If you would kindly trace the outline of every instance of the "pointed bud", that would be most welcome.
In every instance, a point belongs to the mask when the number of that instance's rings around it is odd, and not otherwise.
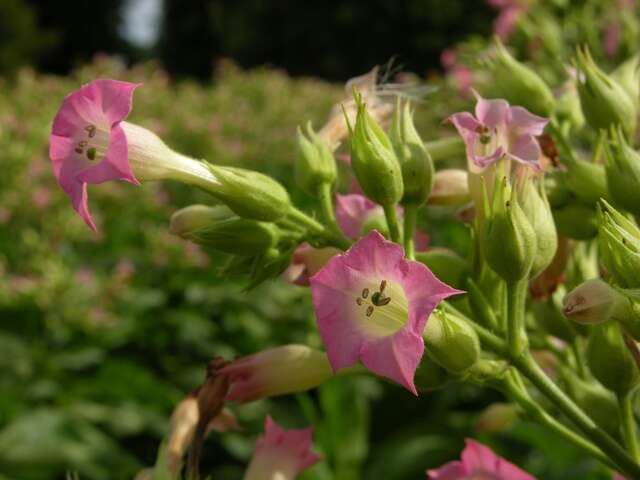
[[[207,164],[208,168],[216,179],[217,185],[208,188],[203,186],[207,192],[224,203],[235,213],[244,218],[263,221],[273,221],[283,217],[290,210],[291,205],[288,193],[280,183],[268,176],[258,172],[241,168],[219,166]]]
[[[624,288],[640,288],[640,278],[637,274],[640,270],[640,231],[634,222],[620,213],[603,199],[599,205],[599,232],[598,237],[601,260],[608,272],[618,285]]]
[[[552,211],[558,234],[576,240],[590,240],[597,236],[598,232],[598,219],[596,210],[592,207],[582,203],[572,202],[557,208]]]
[[[554,109],[554,98],[550,89],[542,78],[531,68],[513,58],[502,43],[498,40],[495,45],[496,54],[491,65],[493,72],[493,78],[500,97],[506,99],[510,104],[522,106],[534,114],[544,117],[550,117]]]
[[[597,131],[621,125],[626,135],[631,135],[635,128],[637,114],[634,102],[622,86],[613,78],[602,71],[595,63],[590,53],[587,49],[582,50],[578,49],[576,55],[575,61],[578,72],[578,81],[577,85],[583,111],[586,119],[590,126]]]
[[[307,193],[312,196],[317,196],[321,184],[327,184],[332,185],[335,183],[337,176],[336,164],[330,146],[327,141],[318,135],[313,129],[310,122],[308,122],[304,134],[300,128],[297,129],[298,145],[298,153],[295,165],[295,176],[297,184]]]
[[[358,109],[355,126],[351,134],[351,159],[354,172],[365,195],[374,202],[384,206],[390,206],[399,202],[403,195],[403,187],[402,172],[397,158],[389,139],[382,129],[369,114],[360,96],[356,92],[355,96]]]
[[[534,230],[536,237],[536,250],[533,262],[530,277],[537,277],[551,262],[556,252],[558,245],[558,239],[555,224],[542,182],[533,179],[523,178],[521,187],[518,193],[519,203],[522,209]]]
[[[535,231],[520,206],[517,197],[513,192],[507,177],[503,177],[496,182],[494,194],[492,211],[484,223],[481,241],[483,251],[487,262],[492,269],[507,282],[512,282],[526,278],[530,273],[537,250]]]
[[[432,205],[463,205],[471,201],[469,190],[468,175],[466,170],[458,169],[444,169],[435,172],[434,184],[428,199],[428,203]]]
[[[640,101],[640,55],[636,54],[628,59],[617,67],[611,74],[612,78],[618,82],[638,108]]]
[[[605,387],[620,396],[624,396],[640,383],[640,371],[630,347],[637,351],[637,347],[631,338],[629,344],[625,341],[625,337],[619,325],[615,322],[610,321],[596,325],[592,329],[587,350],[587,358],[592,375]]]
[[[605,167],[607,183],[612,199],[618,204],[627,210],[635,214],[640,213],[640,154],[633,149],[629,144],[621,130],[612,128],[610,132],[611,138],[611,142],[606,147],[606,162]]]
[[[260,222],[239,217],[227,207],[222,205],[211,207],[203,205],[193,205],[177,211],[171,216],[170,232],[183,238],[204,246],[227,253],[238,255],[253,256],[264,252],[276,246],[281,236],[280,230],[274,223]]]
[[[517,422],[518,418],[518,410],[515,405],[508,403],[501,403],[497,402],[489,405],[480,415],[476,423],[475,428],[476,432],[488,434],[501,432],[507,429]]]
[[[413,121],[413,114],[407,101],[402,107],[398,100],[391,128],[390,139],[401,167],[404,187],[403,204],[423,205],[432,189],[434,178],[434,167],[431,157],[417,131]]]
[[[584,324],[594,324],[604,322],[611,319],[615,316],[616,311],[623,307],[624,301],[624,297],[613,288],[600,279],[592,279],[583,283],[567,294],[563,300],[563,314],[569,319],[577,323]]]
[[[452,250],[440,247],[434,247],[422,252],[416,252],[416,260],[426,265],[433,273],[438,278],[445,283],[456,288],[462,288],[464,281],[468,276],[470,269],[468,262]]]
[[[562,158],[567,169],[564,179],[569,189],[578,199],[588,204],[594,204],[601,198],[609,198],[609,191],[607,185],[605,170],[603,165],[588,161],[575,159],[568,156]]]
[[[462,318],[438,308],[432,313],[427,322],[423,335],[425,346],[425,350],[432,359],[451,373],[461,373],[467,370],[477,362],[480,356],[480,344],[475,330]]]

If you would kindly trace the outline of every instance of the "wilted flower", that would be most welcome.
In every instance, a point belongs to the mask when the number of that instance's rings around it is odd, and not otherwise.
[[[311,280],[312,295],[320,334],[323,340],[331,366],[334,371],[354,365],[360,360],[368,369],[377,374],[394,380],[416,394],[413,377],[424,351],[423,331],[430,313],[441,300],[460,292],[439,281],[426,266],[417,262],[405,260],[403,249],[396,244],[385,240],[377,231],[373,231],[345,253],[332,258]]]
[[[294,480],[300,472],[310,467],[319,461],[320,457],[311,451],[312,443],[312,428],[285,430],[273,421],[270,416],[266,417],[264,434],[258,438],[253,456],[244,476],[244,480]]]
[[[478,480],[482,479],[501,480],[534,480],[536,479],[513,464],[498,456],[489,448],[471,439],[465,439],[466,446],[461,455],[461,460],[448,463],[437,469],[428,470],[427,475],[430,480]]]

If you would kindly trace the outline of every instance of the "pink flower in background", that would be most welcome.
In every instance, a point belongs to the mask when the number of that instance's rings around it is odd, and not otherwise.
[[[120,124],[131,112],[133,91],[139,85],[121,81],[100,79],[83,86],[66,97],[53,122],[49,152],[55,175],[60,185],[70,198],[74,208],[91,229],[96,230],[88,208],[87,183],[97,184],[110,180],[122,180],[138,185],[139,183],[129,166],[127,138]]]
[[[493,26],[493,31],[502,41],[506,41],[514,32],[519,18],[527,11],[528,7],[526,3],[521,0],[487,0],[488,4],[499,11],[498,16],[495,20]]]
[[[460,292],[439,281],[423,263],[405,260],[403,249],[395,243],[386,241],[382,235],[374,230],[343,254],[334,257],[315,275],[310,279],[314,308],[320,333],[333,371],[352,366],[360,360],[372,372],[395,381],[417,395],[413,380],[415,371],[422,357],[424,350],[422,334],[430,313],[441,300]]]
[[[511,463],[499,457],[489,448],[471,439],[465,439],[466,446],[461,455],[461,460],[448,463],[437,469],[428,470],[427,475],[430,480],[535,480],[535,477],[525,472]]]
[[[440,59],[443,67],[447,73],[454,81],[457,87],[459,95],[463,97],[467,97],[472,93],[473,81],[473,73],[471,69],[459,62],[456,50],[453,48],[448,48],[442,51]]]
[[[319,461],[320,457],[311,451],[312,443],[312,428],[285,430],[273,421],[268,415],[265,422],[265,433],[258,438],[253,456],[245,474],[244,480],[294,480],[299,473],[312,466]]]
[[[51,194],[50,190],[44,187],[37,187],[32,191],[31,198],[32,204],[38,209],[44,209],[50,205],[51,201]]]
[[[534,115],[524,108],[517,106],[510,106],[506,100],[501,99],[487,100],[476,94],[477,100],[474,117],[470,112],[462,112],[451,115],[448,120],[452,122],[465,142],[468,159],[478,167],[484,168],[505,156],[520,163],[539,169],[540,147],[535,137],[541,134],[548,123],[547,119]]]
[[[620,35],[621,31],[620,26],[618,22],[609,22],[605,27],[603,38],[603,48],[605,53],[610,59],[614,57],[618,50],[620,39]]]
[[[309,286],[309,278],[322,268],[330,258],[342,252],[334,247],[328,247],[317,249],[305,242],[298,246],[294,252],[291,263],[282,275],[287,282],[302,286]]]
[[[10,210],[4,207],[0,207],[0,224],[7,224],[11,218],[12,214]]]

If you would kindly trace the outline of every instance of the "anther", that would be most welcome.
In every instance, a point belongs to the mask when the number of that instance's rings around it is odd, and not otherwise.
[[[382,280],[380,285],[380,289],[379,290],[381,294],[385,289],[387,284],[387,282],[386,280]]]
[[[366,316],[369,317],[373,314],[374,308],[373,306],[369,306],[366,311]]]
[[[364,288],[362,291],[362,298],[366,299],[367,298],[369,294],[369,290],[368,288]]]
[[[86,132],[87,130],[89,138],[91,138],[95,136],[96,130],[96,126],[92,124],[90,124],[84,128]]]
[[[362,299],[360,298],[356,298],[356,302],[358,305],[362,305]]]

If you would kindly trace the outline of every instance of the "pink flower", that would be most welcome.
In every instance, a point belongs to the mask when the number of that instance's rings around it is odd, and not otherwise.
[[[527,12],[528,7],[527,2],[520,0],[487,0],[488,4],[499,11],[498,16],[494,21],[493,30],[496,35],[503,41],[505,41],[511,36],[514,31],[520,16]]]
[[[258,438],[253,456],[245,474],[244,480],[294,480],[300,472],[310,467],[319,461],[320,457],[311,451],[312,443],[312,428],[284,430],[272,420],[268,415],[265,422],[265,433]]]
[[[52,161],[54,173],[61,187],[70,197],[74,208],[91,229],[96,230],[88,208],[87,183],[100,183],[110,180],[122,180],[138,185],[138,181],[134,175],[129,164],[127,138],[121,124],[131,111],[133,91],[139,85],[120,81],[101,79],[89,83],[66,97],[54,120],[50,140],[50,157]]]
[[[305,242],[299,245],[294,252],[291,263],[282,275],[287,282],[302,286],[309,286],[309,278],[319,271],[326,263],[329,259],[341,251],[332,247],[328,247],[317,249]]]
[[[507,101],[501,99],[487,100],[476,94],[477,100],[475,111],[475,118],[470,112],[461,112],[451,115],[448,120],[452,122],[465,142],[468,159],[478,167],[484,168],[505,156],[520,163],[540,169],[539,159],[541,154],[540,147],[535,137],[542,134],[548,120],[533,114],[522,107],[509,105]]]
[[[469,96],[472,92],[473,80],[473,71],[458,61],[456,49],[452,48],[448,48],[443,50],[440,57],[441,63],[446,72],[454,81],[460,96],[465,97]]]
[[[239,403],[245,403],[261,398],[305,391],[316,387],[329,378],[332,374],[326,354],[303,345],[285,345],[237,359],[227,365],[221,370],[222,374],[228,375],[231,385],[227,400]]]
[[[430,480],[535,480],[535,478],[511,463],[499,457],[487,447],[471,439],[465,439],[466,446],[461,455],[461,460],[448,463],[437,469],[428,470],[427,475]]]
[[[603,48],[605,53],[610,59],[614,58],[618,50],[620,40],[621,28],[618,22],[614,21],[607,24],[604,31],[603,40]]]
[[[385,240],[381,234],[374,230],[343,254],[334,257],[315,275],[310,279],[314,308],[320,333],[333,371],[352,366],[360,360],[372,372],[395,381],[417,395],[413,380],[415,371],[422,357],[424,349],[422,334],[430,313],[441,300],[460,292],[439,281],[424,264],[405,260],[403,249],[394,243]]]

